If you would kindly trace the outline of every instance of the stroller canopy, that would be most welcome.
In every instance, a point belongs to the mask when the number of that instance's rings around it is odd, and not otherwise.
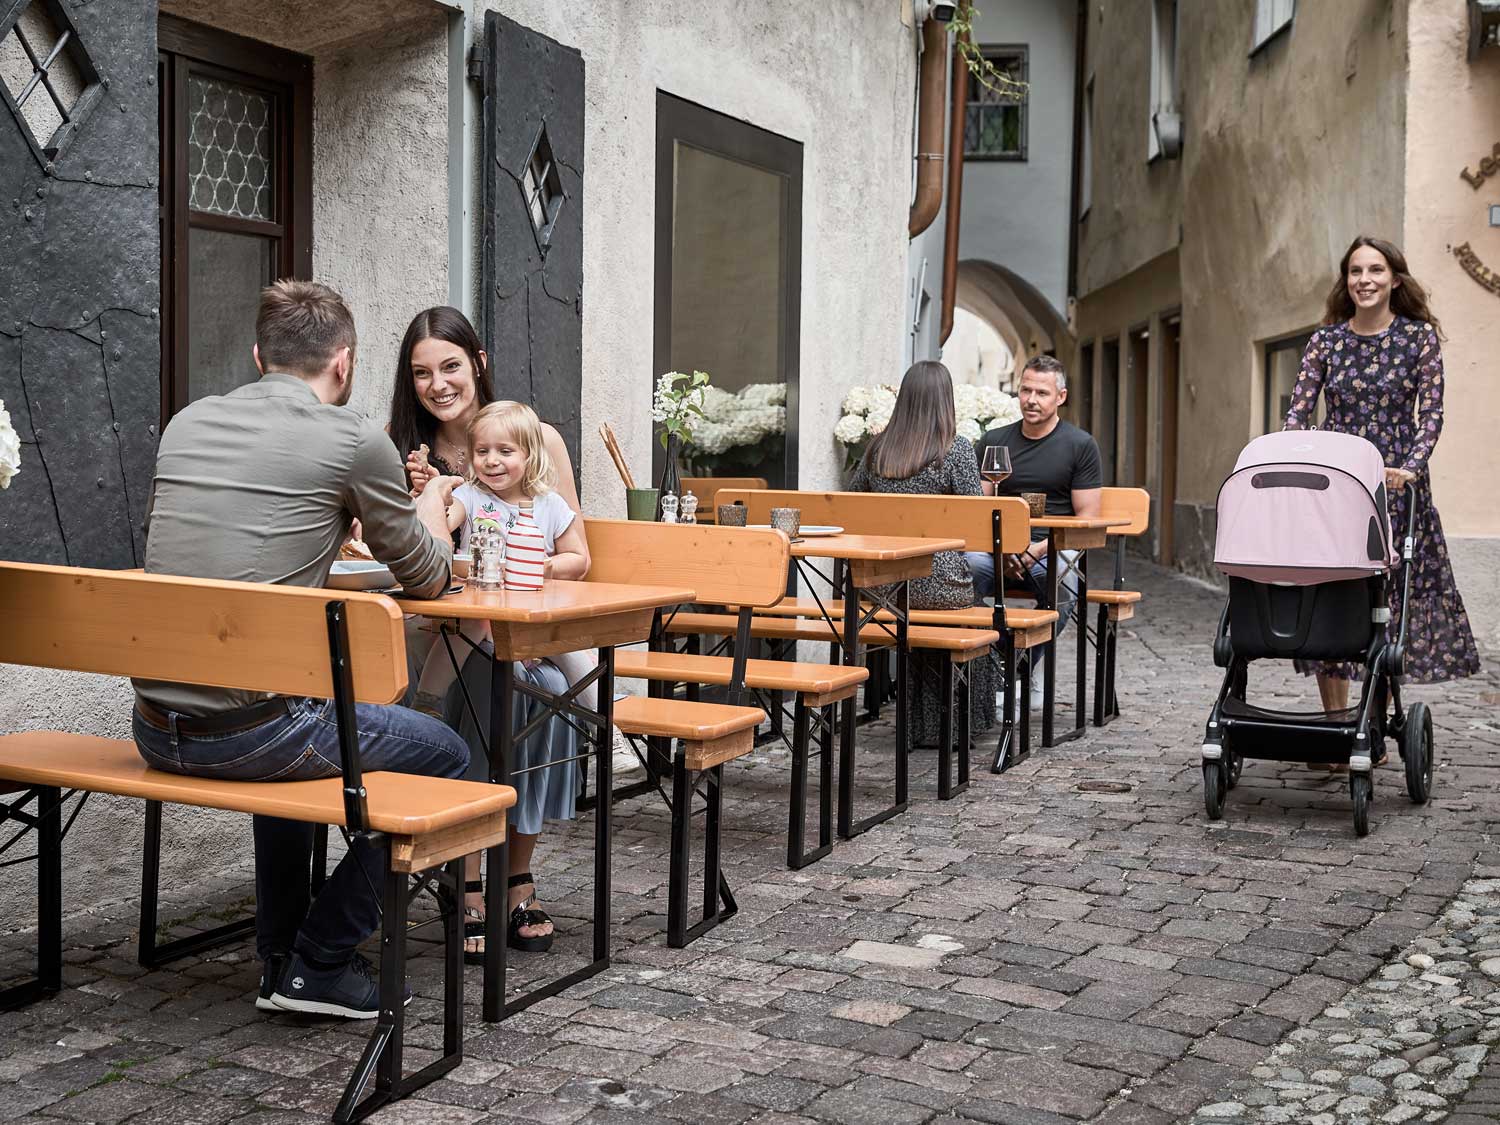
[[[1218,495],[1215,563],[1224,574],[1266,583],[1301,586],[1364,577],[1384,572],[1399,561],[1391,543],[1381,454],[1374,445],[1362,437],[1327,431],[1286,431],[1257,437],[1246,446]]]

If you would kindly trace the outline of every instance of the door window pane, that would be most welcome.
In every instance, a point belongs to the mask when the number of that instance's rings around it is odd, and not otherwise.
[[[253,88],[194,74],[188,80],[188,158],[189,204],[192,209],[240,218],[273,221],[273,137],[275,110],[272,97]]]
[[[189,233],[189,351],[187,376],[188,400],[225,393],[260,377],[252,357],[260,290],[272,280],[274,241],[265,237],[195,228]]]
[[[782,367],[782,311],[785,299],[782,271],[784,177],[730,158],[680,143],[676,145],[673,205],[670,357],[674,371],[707,370],[715,388],[705,405],[706,417],[695,424],[690,458],[696,475],[743,475],[782,479],[786,422],[786,374]]]

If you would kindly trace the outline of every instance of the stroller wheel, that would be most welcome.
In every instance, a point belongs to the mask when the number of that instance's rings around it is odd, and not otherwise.
[[[1369,833],[1369,809],[1373,794],[1372,780],[1368,774],[1351,774],[1350,781],[1351,796],[1353,800],[1354,824],[1356,835],[1361,838]]]
[[[1227,760],[1227,775],[1226,784],[1228,789],[1233,789],[1237,786],[1243,770],[1244,760],[1241,755],[1233,751],[1227,744],[1225,748]]]
[[[1426,704],[1418,702],[1411,705],[1405,716],[1405,722],[1399,737],[1399,746],[1405,767],[1407,789],[1411,802],[1424,805],[1430,798],[1434,760],[1434,752],[1431,714]]]
[[[1205,808],[1209,820],[1221,820],[1228,785],[1227,780],[1228,771],[1222,759],[1217,761],[1204,761],[1202,765],[1203,771]]]

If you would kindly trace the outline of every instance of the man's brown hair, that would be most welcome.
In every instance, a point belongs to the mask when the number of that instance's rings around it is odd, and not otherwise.
[[[352,354],[357,342],[353,317],[341,296],[327,285],[304,280],[282,279],[261,290],[256,327],[256,341],[263,370],[313,376],[322,371],[340,348],[348,347]]]

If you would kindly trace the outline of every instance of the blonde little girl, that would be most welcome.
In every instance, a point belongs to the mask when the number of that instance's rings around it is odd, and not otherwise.
[[[493,527],[510,540],[518,530],[541,545],[543,579],[581,579],[588,573],[589,558],[582,520],[554,489],[555,470],[545,447],[541,422],[529,405],[499,400],[479,409],[467,429],[470,478],[454,490],[448,525],[460,533],[459,550],[467,550],[475,527]],[[507,944],[516,949],[540,951],[552,945],[551,920],[535,904],[534,884],[529,868],[536,841],[545,820],[572,819],[577,791],[576,736],[571,724],[555,717],[516,748],[513,780],[518,802],[510,812],[510,889],[526,896],[513,905],[507,927]],[[449,645],[440,640],[429,651],[419,681],[413,706],[443,716],[455,678],[454,657],[462,667],[470,647],[460,641],[449,658]],[[516,666],[516,677],[559,696],[593,667],[592,653],[570,653]],[[482,886],[477,855],[467,858],[465,956],[471,962],[483,959]],[[491,636],[486,622],[465,621],[460,631],[477,646],[487,646]],[[515,709],[518,728],[527,724],[537,709],[532,701],[518,694]],[[466,713],[460,718],[460,731],[471,746],[485,741]],[[469,777],[489,781],[489,764],[482,753],[472,756]],[[489,696],[470,690],[481,724],[488,724]]]

